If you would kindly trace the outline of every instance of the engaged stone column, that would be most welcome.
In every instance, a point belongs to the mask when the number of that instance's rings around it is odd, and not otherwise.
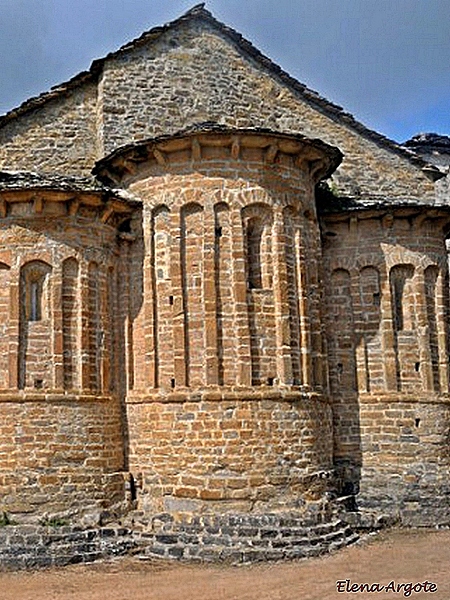
[[[173,383],[173,387],[178,386],[188,386],[188,376],[186,360],[186,351],[187,343],[185,325],[185,292],[183,288],[181,248],[180,249],[182,235],[181,228],[181,215],[179,211],[174,211],[171,216],[171,230],[172,244],[170,250],[170,274],[172,282],[173,298],[173,338],[174,342],[173,357],[174,362]]]
[[[448,347],[448,324],[446,321],[446,316],[448,308],[449,292],[447,288],[448,282],[448,278],[443,272],[443,268],[441,267],[438,274],[436,290],[436,315],[438,343],[439,371],[440,388],[443,393],[449,392],[449,370]]]
[[[274,241],[275,257],[274,280],[275,317],[276,329],[276,339],[277,347],[276,351],[277,371],[279,383],[292,385],[293,381],[291,346],[290,317],[288,291],[288,284],[286,258],[286,238],[284,230],[284,224],[283,213],[281,207],[277,207],[275,211],[274,226]]]
[[[395,335],[393,325],[393,316],[391,302],[391,291],[389,277],[389,273],[386,272],[381,274],[381,280],[380,284],[381,288],[381,321],[380,325],[381,331],[381,341],[384,371],[384,375],[386,391],[397,391],[398,384],[397,381],[397,372],[395,348]]]
[[[205,380],[207,385],[218,385],[219,381],[218,372],[218,351],[216,291],[215,278],[215,217],[213,211],[210,209],[205,211],[204,220],[204,237],[203,262],[204,266],[203,293],[205,320],[204,324],[205,328]]]
[[[424,272],[422,266],[416,266],[415,279],[416,286],[415,296],[417,327],[417,331],[419,355],[420,362],[417,368],[420,372],[423,390],[428,391],[434,391],[433,370],[432,359],[430,349],[430,332],[429,321],[427,313],[427,294],[425,284]],[[435,310],[435,302],[433,302],[433,307]]]
[[[53,318],[53,364],[54,372],[53,376],[55,389],[63,389],[64,384],[63,361],[63,330],[62,299],[62,273],[61,269],[55,269],[53,280],[52,298],[51,298]]]
[[[232,237],[233,284],[233,289],[235,312],[235,324],[237,351],[237,381],[238,385],[247,386],[251,386],[251,359],[250,344],[249,325],[247,307],[247,287],[245,261],[244,241],[241,214],[240,209],[233,209],[231,215]]]

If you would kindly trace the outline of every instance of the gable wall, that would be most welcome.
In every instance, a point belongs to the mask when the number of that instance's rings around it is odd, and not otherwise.
[[[318,137],[331,144],[339,147],[345,154],[344,162],[335,178],[347,193],[357,194],[359,185],[361,193],[398,197],[410,196],[421,198],[434,195],[433,184],[406,160],[380,147],[327,117],[294,95],[286,86],[262,71],[257,64],[247,60],[229,43],[206,25],[198,23],[180,27],[164,35],[150,46],[138,48],[106,62],[103,76],[101,100],[104,106],[103,127],[106,154],[131,141],[175,132],[199,122],[210,120],[236,127],[264,127],[276,130],[301,133],[309,137]]]
[[[11,170],[27,170],[54,173],[81,175],[89,175],[97,156],[96,151],[96,110],[97,88],[94,83],[82,85],[74,90],[47,102],[42,106],[11,121],[0,129],[0,169]]]
[[[345,156],[343,164],[334,177],[341,191],[354,195],[379,195],[393,197],[434,198],[434,185],[412,164],[326,116],[295,95],[288,87],[262,71],[260,66],[244,57],[231,43],[206,24],[192,22],[170,31],[154,42],[105,61],[103,75],[98,86],[94,83],[83,83],[76,89],[47,102],[40,107],[22,115],[0,128],[0,169],[33,170],[80,175],[89,174],[96,160],[124,144],[154,136],[173,133],[196,123],[210,120],[236,127],[264,127],[287,132],[301,133],[309,137],[317,137],[341,149]]]

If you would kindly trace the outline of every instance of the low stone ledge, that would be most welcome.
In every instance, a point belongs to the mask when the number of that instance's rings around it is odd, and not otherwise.
[[[188,521],[176,521],[167,515],[160,515],[152,520],[157,531],[141,533],[145,540],[145,549],[141,559],[152,558],[179,559],[206,562],[226,561],[232,563],[241,563],[311,557],[335,550],[356,541],[358,537],[348,525],[340,520],[312,525],[305,524],[303,517],[283,514],[255,515],[227,515],[193,517]]]
[[[66,526],[60,527],[20,525],[8,525],[0,528],[0,570],[9,570],[30,569],[65,565],[77,563],[90,562],[107,557],[124,555],[136,549],[139,542],[129,529],[121,527],[112,527],[84,530],[77,526],[72,527]]]
[[[99,528],[85,529],[76,526],[8,525],[0,528],[0,570],[33,569],[89,562],[110,557],[138,553],[142,559],[171,559],[204,562],[217,562],[242,563],[312,557],[343,547],[356,541],[358,537],[348,525],[340,520],[307,526],[302,518],[291,515],[238,515],[196,516],[188,521],[177,521],[169,515],[163,514],[152,520],[158,530],[140,531],[120,526],[108,526]]]
[[[287,386],[261,387],[262,388],[241,387],[226,389],[218,388],[206,388],[194,390],[190,388],[181,388],[175,392],[157,389],[146,390],[142,392],[134,391],[127,394],[126,404],[179,403],[190,403],[236,401],[261,401],[296,402],[301,399],[329,404],[330,400],[327,394],[322,393],[309,389],[304,386]]]

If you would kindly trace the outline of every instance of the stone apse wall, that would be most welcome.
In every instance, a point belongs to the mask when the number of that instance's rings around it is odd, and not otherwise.
[[[336,149],[294,137],[260,132],[213,129],[148,143],[114,154],[98,165],[98,177],[126,187],[143,200],[143,238],[130,260],[140,265],[139,253],[143,256],[143,279],[139,295],[131,271],[129,286],[140,310],[133,309],[133,355],[129,363],[127,403],[129,446],[129,467],[138,487],[138,506],[147,515],[168,513],[175,517],[228,512],[266,514],[275,511],[294,511],[300,519],[318,521],[326,519],[332,462],[331,410],[327,390],[319,288],[320,236],[314,200],[314,181],[340,159]]]
[[[155,555],[200,557],[199,547],[221,557],[225,547],[261,548],[261,557],[308,556],[308,548],[344,543],[347,534],[332,519],[333,495],[356,495],[360,506],[401,517],[405,523],[449,523],[448,275],[444,240],[449,231],[444,196],[423,164],[290,78],[236,33],[215,21],[208,12],[198,7],[167,28],[159,29],[93,65],[90,71],[11,112],[0,121],[0,168],[33,169],[40,173],[86,175],[93,171],[105,185],[125,189],[143,204],[124,201],[118,191],[77,191],[50,185],[40,192],[28,185],[0,193],[0,509],[26,521],[61,514],[94,524],[104,510],[135,508],[130,517],[147,531]],[[335,172],[333,188],[353,206],[346,211],[316,213],[315,184]]]
[[[99,162],[95,172],[102,181],[124,187],[142,202],[142,210],[117,198],[106,202],[100,192],[13,190],[0,193],[2,352],[1,428],[2,510],[26,520],[59,513],[94,522],[104,509],[124,504],[126,478],[135,518],[152,536],[175,540],[175,547],[154,544],[155,554],[177,555],[187,521],[201,538],[206,527],[228,532],[232,522],[252,514],[255,537],[261,541],[267,524],[295,520],[298,531],[332,521],[334,494],[357,494],[360,506],[401,516],[405,523],[448,523],[447,491],[448,457],[447,265],[444,239],[448,218],[444,210],[410,206],[394,211],[369,209],[317,216],[313,185],[337,166],[341,153],[321,142],[260,130],[236,130],[207,125],[170,137],[130,145]],[[323,535],[346,536],[334,526]]]
[[[0,315],[2,331],[0,353],[1,388],[0,395],[0,509],[20,520],[42,517],[46,514],[88,515],[92,511],[94,522],[104,508],[123,498],[123,426],[119,393],[118,366],[123,349],[119,334],[121,317],[117,305],[120,283],[120,247],[116,241],[117,229],[113,222],[116,208],[127,214],[129,210],[125,204],[114,200],[115,206],[106,206],[100,195],[46,190],[13,190],[0,192]]]
[[[335,463],[341,468],[344,490],[357,493],[360,505],[400,515],[404,522],[434,524],[448,521],[449,428],[448,333],[448,268],[443,229],[448,223],[448,214],[405,208],[397,211],[365,211],[358,213],[324,217],[324,261],[326,277],[327,333],[331,393],[333,401],[334,443]]]

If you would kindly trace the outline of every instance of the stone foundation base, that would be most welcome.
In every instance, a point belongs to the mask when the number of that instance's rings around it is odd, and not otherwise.
[[[144,555],[148,557],[171,558],[201,561],[224,561],[235,563],[313,557],[329,551],[336,550],[357,540],[358,536],[340,520],[307,526],[303,518],[290,514],[251,515],[237,514],[215,515],[194,517],[188,520],[176,521],[171,515],[163,514],[153,519],[153,531],[141,534],[145,548]]]
[[[358,537],[349,526],[338,520],[328,523],[306,526],[304,522],[292,515],[235,515],[195,517],[188,521],[175,521],[170,515],[164,514],[154,518],[154,532],[134,531],[130,528],[114,526],[83,530],[79,527],[67,526],[58,527],[23,525],[8,525],[0,528],[0,570],[32,569],[93,561],[114,556],[136,553],[142,558],[182,559],[191,561],[243,563],[250,562],[311,557],[341,548],[356,541]]]
[[[124,555],[136,548],[138,543],[129,529],[118,527],[108,527],[84,530],[79,527],[65,526],[59,527],[24,525],[17,526],[9,525],[0,528],[0,570],[32,569],[95,561],[107,557]]]
[[[450,485],[441,481],[436,485],[429,485],[424,481],[407,482],[392,477],[387,483],[379,484],[375,478],[366,480],[357,499],[358,508],[390,516],[405,526],[448,526],[450,522],[450,506],[449,502],[450,492]]]

